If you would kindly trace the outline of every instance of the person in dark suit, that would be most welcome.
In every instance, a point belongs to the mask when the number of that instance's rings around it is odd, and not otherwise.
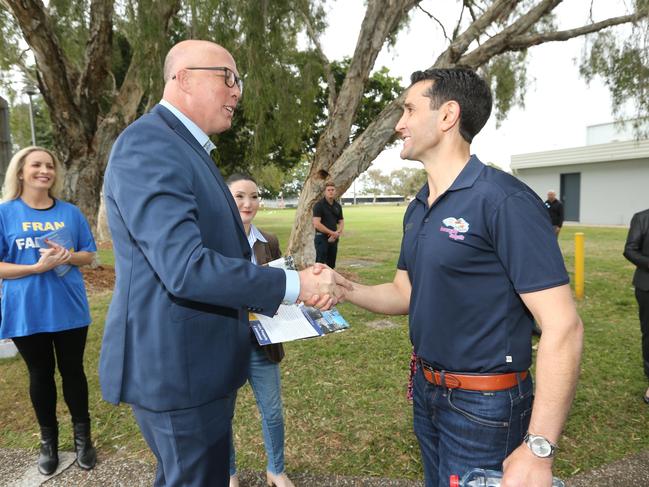
[[[556,198],[556,192],[553,190],[549,190],[547,194],[547,199],[544,203],[548,211],[555,234],[558,237],[562,227],[564,220],[564,209],[563,204],[560,200]]]
[[[282,343],[260,346],[251,334],[253,344],[250,356],[250,369],[248,379],[255,397],[262,421],[262,429],[267,457],[267,484],[279,487],[295,487],[285,472],[284,455],[284,424],[279,364],[285,355]],[[242,174],[232,174],[226,181],[236,203],[252,252],[251,261],[259,266],[281,257],[279,242],[276,236],[258,229],[252,222],[257,213],[260,203],[259,189],[256,182],[252,177]],[[232,445],[230,459],[230,487],[239,487],[236,465],[234,445]]]
[[[635,294],[639,308],[639,315],[642,337],[642,350],[645,376],[649,379],[649,209],[633,214],[623,254],[625,258],[634,264],[636,268],[633,278],[633,284],[635,288]],[[649,387],[643,395],[643,401],[649,405]]]
[[[100,360],[100,381],[104,399],[112,403],[129,403],[143,435],[158,461],[155,486],[227,486],[231,425],[236,391],[247,379],[250,350],[248,310],[272,316],[282,302],[301,300],[325,308],[333,305],[341,293],[335,284],[348,285],[345,280],[323,265],[298,272],[253,265],[250,259],[250,249],[235,202],[209,154],[214,147],[208,136],[228,130],[243,88],[234,59],[226,49],[209,41],[190,40],[177,43],[167,54],[164,66],[164,90],[162,102],[127,128],[115,141],[105,174],[104,193],[115,258],[116,284],[105,327]]]

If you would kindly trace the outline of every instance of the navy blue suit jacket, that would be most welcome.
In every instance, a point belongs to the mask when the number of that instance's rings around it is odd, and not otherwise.
[[[215,164],[183,124],[167,109],[159,105],[127,128],[118,138],[113,147],[104,179],[104,194],[115,257],[116,285],[106,320],[99,370],[103,397],[111,403],[125,402],[156,411],[190,408],[221,398],[240,387],[247,377],[250,348],[248,310],[273,316],[285,294],[285,276],[283,270],[253,265],[250,261],[250,250],[236,206]]]

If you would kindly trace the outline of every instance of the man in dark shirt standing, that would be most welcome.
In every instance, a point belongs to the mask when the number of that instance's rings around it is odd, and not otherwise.
[[[314,206],[312,222],[316,232],[314,240],[316,252],[316,263],[326,263],[331,269],[335,268],[337,252],[338,241],[343,231],[344,226],[343,213],[341,205],[335,201],[336,189],[334,182],[327,182],[325,189],[325,196]]]
[[[564,210],[562,202],[556,198],[556,192],[553,190],[549,190],[547,194],[547,200],[545,201],[545,205],[548,210],[551,220],[552,225],[556,235],[558,238],[564,219]]]

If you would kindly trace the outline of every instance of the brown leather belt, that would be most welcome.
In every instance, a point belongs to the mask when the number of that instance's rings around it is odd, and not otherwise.
[[[458,388],[462,389],[478,391],[495,391],[508,389],[517,385],[519,380],[522,381],[527,377],[528,371],[515,373],[495,374],[491,375],[485,374],[477,374],[473,375],[452,373],[444,371],[438,371],[422,360],[418,359],[421,368],[427,381],[432,384],[452,389]]]

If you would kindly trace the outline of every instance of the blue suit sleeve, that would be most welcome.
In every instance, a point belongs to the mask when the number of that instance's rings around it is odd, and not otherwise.
[[[233,308],[247,308],[271,316],[277,309],[285,292],[286,279],[283,270],[257,266],[243,258],[233,213],[221,188],[214,179],[214,186],[208,186],[211,194],[196,194],[196,186],[201,182],[193,180],[207,172],[197,173],[190,168],[194,163],[199,170],[204,161],[188,160],[199,156],[179,147],[178,139],[152,130],[148,135],[149,143],[143,145],[142,140],[147,140],[147,134],[135,134],[123,133],[113,150],[105,181],[107,204],[110,208],[109,218],[119,219],[130,239],[145,258],[168,292],[177,298]]]

